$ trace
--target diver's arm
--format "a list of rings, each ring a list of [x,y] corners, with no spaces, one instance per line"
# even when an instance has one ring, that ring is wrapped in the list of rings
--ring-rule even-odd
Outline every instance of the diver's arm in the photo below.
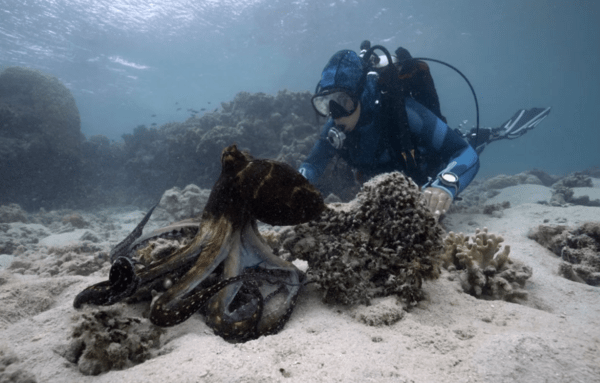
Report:
[[[477,154],[473,148],[455,132],[439,119],[431,112],[413,99],[406,98],[406,107],[411,131],[421,137],[421,143],[426,146],[428,150],[440,156],[442,160],[446,165],[444,169],[438,173],[436,179],[424,186],[438,188],[444,190],[450,194],[453,199],[472,182],[479,169],[479,159]],[[438,177],[442,174],[448,172],[455,174],[458,178],[458,182],[457,187],[453,187],[442,184]]]
[[[328,141],[327,136],[329,129],[335,124],[331,118],[323,127],[319,138],[313,147],[307,158],[305,160],[301,165],[298,171],[311,183],[313,184],[317,182],[324,172],[329,162],[335,154],[335,149]]]

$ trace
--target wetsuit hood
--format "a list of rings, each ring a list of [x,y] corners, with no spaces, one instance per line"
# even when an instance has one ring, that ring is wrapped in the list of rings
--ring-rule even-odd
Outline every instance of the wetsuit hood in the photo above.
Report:
[[[333,55],[323,70],[320,82],[316,93],[327,92],[333,90],[343,90],[354,97],[359,96],[362,92],[362,88],[364,77],[363,63],[359,56],[354,51],[348,50],[341,50]]]

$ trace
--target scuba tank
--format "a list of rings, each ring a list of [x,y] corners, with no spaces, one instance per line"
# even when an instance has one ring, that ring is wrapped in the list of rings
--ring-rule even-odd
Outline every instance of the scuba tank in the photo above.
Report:
[[[388,151],[395,163],[404,165],[406,169],[417,167],[416,147],[413,143],[405,107],[405,99],[407,95],[400,76],[400,69],[398,63],[385,47],[378,45],[371,47],[370,42],[366,40],[361,45],[361,51],[359,55],[363,60],[366,75],[377,75],[381,91],[383,115],[387,120],[382,126],[386,129],[382,132]],[[383,51],[383,56],[373,55],[376,49]]]
[[[365,40],[361,43],[359,56],[363,59],[367,71],[374,71],[380,75],[380,83],[386,91],[391,92],[397,96],[408,95],[405,93],[410,93],[412,89],[404,89],[400,76],[400,72],[402,65],[409,61],[415,62],[420,61],[429,61],[438,63],[446,66],[457,72],[465,81],[468,85],[473,95],[475,104],[476,113],[475,146],[477,148],[479,141],[479,113],[478,100],[475,91],[467,77],[459,70],[455,67],[443,61],[435,59],[422,57],[412,58],[406,50],[400,47],[396,51],[396,56],[392,56],[386,48],[380,45],[371,46],[370,41]],[[397,56],[400,53],[404,53],[405,58],[401,63]],[[379,50],[383,52],[383,55],[375,55],[374,50]],[[434,112],[439,118],[443,119],[442,115]],[[405,149],[403,146],[403,154]]]

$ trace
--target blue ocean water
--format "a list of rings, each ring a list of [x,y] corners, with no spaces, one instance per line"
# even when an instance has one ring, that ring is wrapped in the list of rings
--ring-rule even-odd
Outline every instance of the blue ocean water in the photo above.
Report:
[[[189,116],[188,108],[212,110],[241,91],[274,93],[284,89],[295,91],[314,90],[323,66],[335,51],[346,48],[358,50],[360,42],[365,39],[393,50],[402,45],[415,56],[437,58],[458,67],[471,81],[478,95],[482,126],[495,126],[505,121],[519,108],[553,106],[552,113],[540,126],[517,140],[494,143],[482,154],[480,176],[502,173],[515,173],[536,167],[554,173],[564,173],[600,165],[600,74],[597,66],[600,61],[600,2],[580,0],[423,0],[415,1],[385,0],[195,0],[37,0],[0,0],[0,68],[17,65],[35,68],[58,77],[74,93],[82,120],[82,131],[88,137],[99,133],[116,140],[139,125],[184,120]],[[466,119],[468,127],[475,122],[474,103],[468,87],[458,75],[446,67],[431,64],[444,114],[453,128]]]

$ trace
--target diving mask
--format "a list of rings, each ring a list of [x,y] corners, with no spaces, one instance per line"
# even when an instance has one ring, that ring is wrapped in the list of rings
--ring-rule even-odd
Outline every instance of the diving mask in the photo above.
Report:
[[[357,100],[346,92],[337,90],[337,91],[324,92],[313,96],[311,101],[314,108],[318,114],[324,117],[330,116],[335,119],[351,115],[356,109],[358,104]]]

